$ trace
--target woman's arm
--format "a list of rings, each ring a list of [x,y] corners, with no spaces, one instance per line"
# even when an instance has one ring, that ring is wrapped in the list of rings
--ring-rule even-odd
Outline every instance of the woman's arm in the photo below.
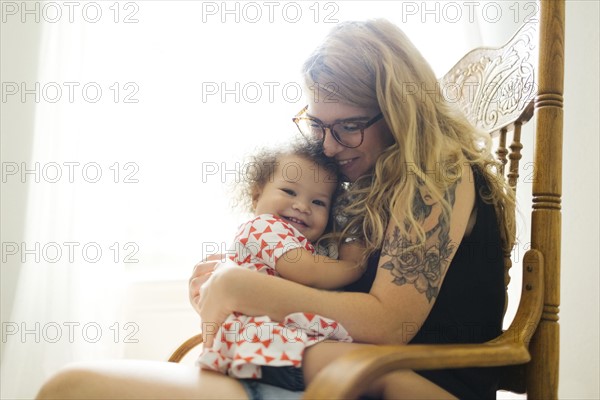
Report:
[[[354,282],[360,278],[364,273],[366,265],[360,265],[358,261],[362,259],[362,247],[357,244],[351,243],[340,246],[340,259],[338,260],[312,253],[302,248],[293,249],[285,253],[277,260],[276,269],[280,276],[288,280],[315,288],[320,289],[336,289]]]
[[[300,311],[322,315],[340,322],[350,333],[356,341],[376,344],[389,343],[409,343],[427,317],[435,301],[447,269],[462,238],[475,202],[474,184],[472,180],[464,178],[455,186],[455,195],[451,202],[453,210],[448,222],[434,228],[448,236],[436,234],[429,237],[425,245],[424,254],[439,255],[437,263],[431,266],[431,258],[407,257],[406,252],[401,256],[399,251],[410,242],[411,238],[398,236],[396,225],[390,224],[371,293],[346,293],[325,291],[311,288],[283,279],[266,276],[241,269],[231,269],[215,272],[210,280],[207,276],[200,279],[203,285],[198,306],[202,319],[219,325],[230,312],[235,311],[250,315],[269,315],[272,319],[281,321],[288,314]],[[464,170],[463,177],[469,177],[468,171]]]

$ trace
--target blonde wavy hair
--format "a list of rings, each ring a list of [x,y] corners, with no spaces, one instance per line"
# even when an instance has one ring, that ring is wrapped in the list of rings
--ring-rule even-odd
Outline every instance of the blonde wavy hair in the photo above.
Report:
[[[302,68],[306,87],[319,86],[321,98],[363,108],[380,109],[395,140],[394,144],[383,151],[370,175],[362,177],[352,184],[347,194],[349,200],[342,203],[341,212],[347,222],[341,228],[340,239],[359,236],[366,246],[365,258],[382,247],[389,222],[395,223],[403,237],[416,235],[418,245],[424,245],[425,233],[418,219],[419,187],[424,185],[434,199],[442,205],[442,217],[448,221],[452,206],[448,200],[453,186],[461,179],[463,165],[468,164],[484,178],[487,188],[480,194],[485,201],[495,205],[504,251],[509,253],[515,241],[515,195],[498,170],[498,165],[491,153],[491,140],[488,134],[478,130],[470,124],[464,115],[445,100],[437,79],[428,63],[403,32],[395,25],[384,19],[343,22],[333,28],[322,44],[310,55]]]

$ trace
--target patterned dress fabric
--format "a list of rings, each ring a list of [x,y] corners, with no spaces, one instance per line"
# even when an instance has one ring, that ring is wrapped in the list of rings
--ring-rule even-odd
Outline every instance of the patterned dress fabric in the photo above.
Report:
[[[196,362],[200,366],[239,378],[261,378],[261,366],[282,367],[286,366],[301,367],[303,349],[324,340],[353,341],[347,331],[337,322],[318,315],[298,312],[288,315],[282,323],[274,322],[267,316],[252,317],[234,313],[228,317],[216,334],[212,348],[204,349]],[[240,226],[234,241],[233,254],[229,258],[238,265],[265,274],[277,276],[275,265],[278,259],[291,250],[299,248],[315,253],[313,245],[295,228],[284,220],[269,214],[262,214]],[[293,257],[293,252],[286,256]]]

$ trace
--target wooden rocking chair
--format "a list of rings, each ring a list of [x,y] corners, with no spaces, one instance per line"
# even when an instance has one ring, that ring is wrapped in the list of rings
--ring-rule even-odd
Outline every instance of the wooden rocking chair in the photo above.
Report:
[[[358,398],[363,388],[386,373],[400,369],[423,370],[476,367],[505,367],[500,389],[526,394],[531,399],[556,399],[558,395],[559,327],[558,323],[561,237],[561,196],[564,48],[564,0],[542,0],[537,20],[528,21],[505,46],[496,49],[484,48],[473,50],[460,60],[440,81],[446,96],[458,102],[473,124],[485,130],[498,139],[497,156],[506,166],[505,171],[510,184],[516,191],[519,186],[519,161],[522,157],[521,126],[536,115],[535,144],[531,149],[534,161],[531,222],[531,246],[522,259],[523,274],[521,297],[516,315],[509,328],[499,337],[487,343],[463,345],[416,345],[371,347],[347,354],[326,367],[307,388],[304,399],[339,399]],[[201,342],[201,336],[197,335],[184,343],[174,352],[169,361],[178,363],[189,350]],[[511,261],[508,253],[505,257],[507,283]],[[509,131],[513,136],[508,151],[506,145]]]

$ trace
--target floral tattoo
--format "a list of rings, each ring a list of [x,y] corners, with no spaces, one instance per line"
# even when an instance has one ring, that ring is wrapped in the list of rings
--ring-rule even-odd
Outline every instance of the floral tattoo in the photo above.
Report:
[[[425,230],[425,243],[419,243],[407,236],[401,236],[399,227],[395,227],[391,236],[385,238],[382,248],[382,256],[390,256],[390,260],[381,265],[381,268],[389,270],[394,278],[392,282],[398,285],[411,284],[421,293],[425,294],[429,303],[438,296],[443,273],[449,264],[455,245],[449,238],[449,219],[443,214],[440,203],[427,204],[432,197],[418,190],[416,194],[413,209],[413,214],[422,225]],[[448,189],[444,199],[449,202],[450,207],[454,206],[456,183]]]

